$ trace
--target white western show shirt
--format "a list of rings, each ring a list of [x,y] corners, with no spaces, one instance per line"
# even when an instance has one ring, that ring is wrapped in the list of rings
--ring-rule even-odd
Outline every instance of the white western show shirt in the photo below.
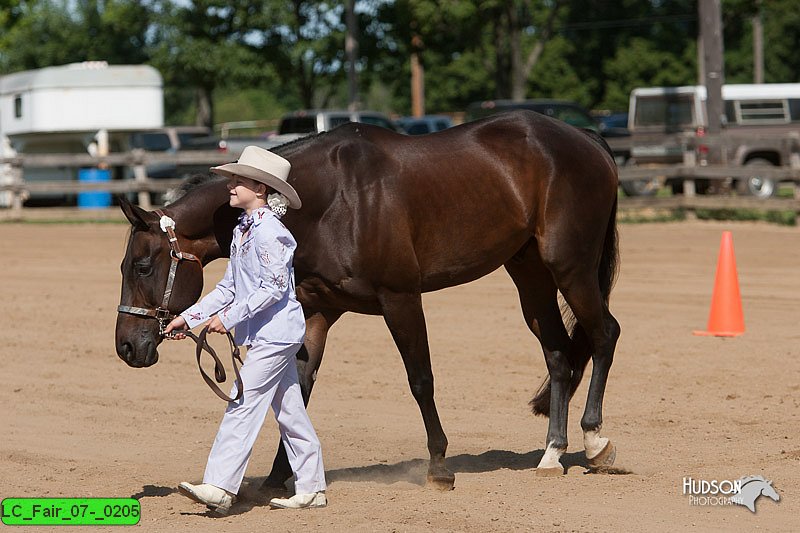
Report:
[[[268,342],[291,343],[303,343],[305,331],[305,322],[301,304],[296,300],[294,274],[292,263],[297,241],[269,208],[265,206],[252,211],[253,224],[245,235],[238,226],[234,229],[229,261],[224,277],[210,293],[181,314],[190,329],[209,320],[216,313],[228,331],[235,329],[234,338],[237,345],[251,345]]]

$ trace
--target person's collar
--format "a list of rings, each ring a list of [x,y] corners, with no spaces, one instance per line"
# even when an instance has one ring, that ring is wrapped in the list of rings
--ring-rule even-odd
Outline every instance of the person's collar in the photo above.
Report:
[[[271,216],[276,216],[268,206],[264,205],[252,211],[253,223],[255,225],[259,225],[266,217]]]

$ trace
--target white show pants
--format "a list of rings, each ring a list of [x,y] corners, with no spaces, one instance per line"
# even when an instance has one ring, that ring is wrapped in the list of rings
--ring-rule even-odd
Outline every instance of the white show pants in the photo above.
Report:
[[[296,355],[302,344],[266,343],[250,346],[240,373],[244,388],[243,396],[236,402],[229,402],[210,453],[203,481],[223,489],[234,494],[238,493],[256,439],[269,407],[273,409],[290,465],[295,475],[295,491],[298,495],[326,490],[326,485],[320,443],[304,406],[296,366]],[[232,394],[236,394],[238,386],[234,385]]]

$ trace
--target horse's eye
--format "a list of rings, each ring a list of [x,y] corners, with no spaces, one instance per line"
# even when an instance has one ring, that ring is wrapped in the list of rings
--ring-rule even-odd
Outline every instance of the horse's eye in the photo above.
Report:
[[[152,272],[152,266],[148,264],[140,264],[135,266],[135,270],[137,275],[141,277],[145,277],[149,276]]]

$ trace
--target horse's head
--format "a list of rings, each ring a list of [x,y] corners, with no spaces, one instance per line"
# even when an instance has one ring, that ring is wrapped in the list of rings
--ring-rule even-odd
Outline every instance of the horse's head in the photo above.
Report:
[[[202,265],[193,256],[186,254],[191,260],[176,256],[175,250],[171,248],[167,233],[161,227],[159,214],[149,212],[122,200],[121,209],[132,225],[132,229],[124,258],[121,265],[122,279],[121,301],[116,326],[115,342],[118,356],[129,365],[135,367],[146,367],[155,364],[158,359],[157,345],[163,340],[160,323],[168,320],[167,315],[178,314],[194,303],[200,296],[203,284]],[[174,277],[173,282],[168,284],[172,268]]]
[[[776,502],[780,500],[780,497],[776,490],[772,485],[772,481],[767,481],[765,485],[762,485],[761,490],[761,494],[770,498]]]

